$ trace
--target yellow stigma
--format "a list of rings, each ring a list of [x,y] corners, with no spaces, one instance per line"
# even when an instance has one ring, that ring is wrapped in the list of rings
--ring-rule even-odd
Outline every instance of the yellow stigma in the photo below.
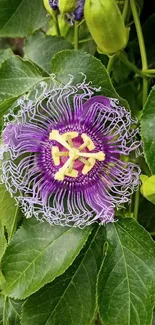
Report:
[[[64,156],[68,157],[67,161],[64,164],[56,173],[54,177],[56,180],[63,181],[66,175],[67,176],[75,178],[78,177],[78,172],[77,170],[73,168],[74,164],[74,161],[77,160],[81,161],[84,165],[83,169],[82,170],[82,174],[85,175],[93,168],[96,162],[96,160],[100,161],[104,161],[105,157],[105,156],[104,152],[100,151],[101,152],[82,152],[83,149],[86,148],[90,151],[94,150],[95,146],[92,140],[84,133],[80,136],[83,140],[83,144],[78,147],[79,148],[74,148],[72,140],[73,139],[79,136],[78,132],[73,131],[64,133],[60,135],[58,130],[53,130],[50,134],[49,139],[57,142],[67,149],[69,151],[65,151],[61,152],[58,146],[53,146],[51,151],[54,164],[56,166],[60,165],[60,158]]]
[[[82,150],[84,147],[87,147],[90,151],[95,149],[95,146],[93,142],[90,138],[90,137],[85,134],[82,134],[81,137],[82,138],[84,142],[83,145],[82,144],[79,148],[80,151],[82,146]]]

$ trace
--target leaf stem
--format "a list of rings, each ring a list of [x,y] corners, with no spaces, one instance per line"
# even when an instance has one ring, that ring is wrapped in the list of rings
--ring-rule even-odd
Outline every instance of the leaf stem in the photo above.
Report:
[[[78,22],[75,21],[74,26],[74,50],[78,50],[79,40],[79,33],[78,26]]]
[[[134,64],[129,61],[123,52],[119,52],[118,55],[120,59],[128,68],[132,70],[136,73],[143,78],[147,78],[146,77],[145,73],[138,69]]]
[[[147,69],[143,71],[144,73],[149,74],[155,74],[155,69]]]
[[[88,42],[93,40],[93,38],[89,38],[85,39],[79,40],[79,44],[82,43]]]

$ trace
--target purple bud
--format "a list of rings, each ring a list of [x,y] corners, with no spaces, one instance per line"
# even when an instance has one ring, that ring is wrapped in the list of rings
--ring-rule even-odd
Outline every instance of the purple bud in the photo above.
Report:
[[[79,21],[83,18],[84,12],[84,6],[85,0],[78,0],[78,2],[76,10],[74,12],[74,20]]]
[[[54,10],[58,9],[58,0],[49,0],[49,4],[53,10]]]

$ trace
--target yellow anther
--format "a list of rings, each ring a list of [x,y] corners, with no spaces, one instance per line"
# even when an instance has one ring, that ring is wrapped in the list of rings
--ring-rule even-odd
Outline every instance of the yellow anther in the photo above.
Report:
[[[64,135],[60,135],[58,130],[52,130],[52,132],[50,134],[49,138],[50,140],[54,140],[63,145],[66,149],[70,150],[71,149],[70,145],[66,142]]]
[[[69,155],[69,151],[65,152],[62,152],[58,151],[60,152],[56,154],[56,157],[64,157],[62,156],[66,157],[64,156],[68,157]]]
[[[82,170],[82,174],[86,175],[94,166],[96,161],[94,158],[90,158],[88,159],[89,165],[90,166],[85,165]]]
[[[59,149],[57,146],[53,146],[52,149],[52,157],[55,165],[58,166],[60,164]]]
[[[81,145],[79,149],[81,150],[81,146],[83,150],[84,147],[87,147],[90,151],[95,149],[95,146],[93,142],[90,138],[91,137],[87,136],[84,132],[81,136],[82,140],[83,138],[84,143],[85,144]]]
[[[100,161],[104,161],[105,157],[105,156],[104,152],[101,151],[96,153],[91,153],[79,152],[79,157],[92,158],[93,158]]]

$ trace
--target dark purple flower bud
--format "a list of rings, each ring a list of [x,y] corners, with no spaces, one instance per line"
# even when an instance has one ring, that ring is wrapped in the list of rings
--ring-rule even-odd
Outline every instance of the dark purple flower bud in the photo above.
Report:
[[[58,0],[49,0],[49,4],[53,10],[54,10],[58,9]]]
[[[78,4],[76,10],[74,12],[74,20],[79,21],[83,18],[84,12],[84,6],[85,0],[78,0]]]
[[[50,87],[45,83],[41,83],[41,89],[36,89],[35,100],[31,100],[26,96],[19,100],[20,110],[16,116],[12,111],[5,117],[6,125],[3,135],[3,145],[0,150],[1,170],[1,180],[20,205],[26,217],[34,216],[38,219],[45,219],[51,224],[83,227],[97,221],[102,224],[114,221],[114,209],[122,204],[130,201],[131,194],[138,188],[140,171],[139,166],[122,158],[131,152],[139,150],[140,143],[137,139],[138,130],[131,126],[135,123],[129,111],[119,105],[118,101],[104,96],[94,96],[97,90],[84,82],[75,86],[70,82],[66,85],[57,85],[53,77]]]

